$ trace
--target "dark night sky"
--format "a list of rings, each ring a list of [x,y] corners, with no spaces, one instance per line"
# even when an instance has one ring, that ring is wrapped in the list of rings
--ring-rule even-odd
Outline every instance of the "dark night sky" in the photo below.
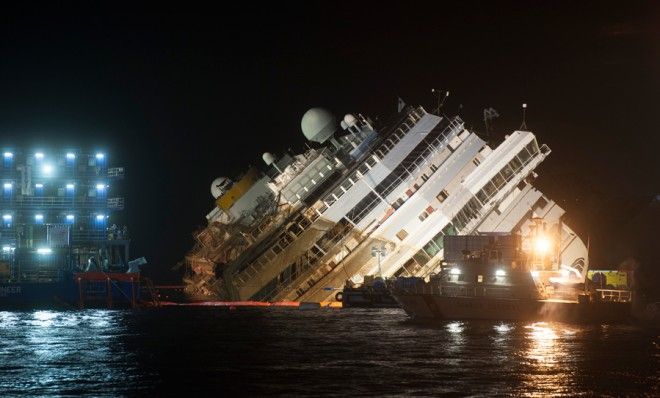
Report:
[[[221,9],[152,7],[139,9],[114,2],[103,5],[74,4],[67,7],[4,8],[0,20],[0,131],[3,145],[101,146],[108,149],[113,164],[127,166],[127,179],[122,183],[127,201],[126,219],[133,236],[133,256],[146,256],[151,264],[146,271],[163,278],[192,245],[191,232],[205,223],[204,215],[212,208],[209,183],[219,175],[236,176],[250,164],[261,165],[261,152],[299,151],[305,143],[298,122],[307,108],[324,105],[339,115],[356,111],[376,118],[395,111],[397,95],[410,103],[432,108],[431,87],[451,90],[444,112],[454,114],[462,104],[461,116],[475,129],[482,130],[481,109],[492,106],[503,116],[494,125],[497,138],[520,126],[520,103],[528,102],[528,127],[554,150],[539,172],[538,186],[569,210],[568,219],[582,235],[590,234],[595,258],[604,263],[617,263],[627,255],[625,246],[611,255],[612,238],[660,192],[660,6],[651,2],[628,2],[624,7],[600,2],[461,2],[428,6],[406,2],[392,9],[376,3],[359,5],[324,1],[296,4],[225,6]]]

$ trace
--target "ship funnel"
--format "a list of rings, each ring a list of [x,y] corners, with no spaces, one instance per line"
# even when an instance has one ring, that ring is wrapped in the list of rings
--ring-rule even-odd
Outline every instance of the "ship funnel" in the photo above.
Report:
[[[275,162],[276,158],[273,154],[269,152],[265,152],[262,156],[263,161],[269,166]]]
[[[328,140],[338,128],[337,118],[332,113],[325,109],[321,108],[312,108],[305,113],[301,121],[301,129],[307,140],[322,143]]]

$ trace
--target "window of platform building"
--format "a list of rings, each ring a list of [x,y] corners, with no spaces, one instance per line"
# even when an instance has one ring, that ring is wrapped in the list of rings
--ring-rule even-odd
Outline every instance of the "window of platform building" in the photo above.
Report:
[[[442,190],[436,197],[440,203],[443,203],[445,199],[446,200],[448,196],[448,192],[446,190]]]
[[[405,229],[401,229],[396,235],[399,240],[403,241],[408,235],[407,231]]]

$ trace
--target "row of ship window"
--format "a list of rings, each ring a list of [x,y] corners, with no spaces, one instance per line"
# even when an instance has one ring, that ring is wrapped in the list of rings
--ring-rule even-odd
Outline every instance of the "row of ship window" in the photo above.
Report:
[[[379,160],[378,155],[381,159],[390,152],[393,147],[410,131],[415,124],[424,114],[424,112],[414,111],[409,114],[409,118],[403,121],[399,127],[391,134],[376,152],[377,155],[370,156],[334,190],[322,200],[323,205],[314,212],[307,216],[301,213],[293,222],[294,227],[288,227],[276,244],[246,267],[247,273],[255,273],[273,259],[280,253],[300,234],[314,221],[339,199],[345,193],[365,175]],[[374,208],[377,202],[370,207]],[[372,191],[369,195],[375,195]],[[295,225],[300,225],[300,227],[295,227]]]
[[[435,236],[420,250],[413,257],[420,265],[424,265],[439,252],[443,248],[442,237],[446,235],[456,234],[457,231],[462,231],[473,219],[477,219],[484,205],[525,166],[539,153],[539,149],[535,139],[525,147],[482,188],[478,193],[476,197],[472,197],[448,224],[444,229]],[[428,217],[428,209],[424,218]]]

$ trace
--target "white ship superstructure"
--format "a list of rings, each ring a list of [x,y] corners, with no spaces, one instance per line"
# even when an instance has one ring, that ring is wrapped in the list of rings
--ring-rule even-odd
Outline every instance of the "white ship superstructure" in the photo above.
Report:
[[[377,128],[364,116],[346,115],[339,126],[331,113],[319,108],[310,109],[303,117],[301,125],[304,135],[315,146],[299,156],[284,155],[279,160],[267,152],[263,157],[267,167],[263,173],[252,167],[235,183],[226,178],[218,178],[211,187],[217,206],[208,216],[209,226],[197,235],[197,245],[187,258],[189,267],[188,293],[196,297],[229,299],[322,301],[331,298],[348,278],[359,283],[365,275],[426,277],[439,271],[443,259],[443,235],[494,233],[534,236],[535,240],[523,241],[523,247],[542,241],[546,246],[534,267],[560,278],[585,279],[587,250],[580,238],[562,221],[563,210],[533,186],[534,170],[551,152],[547,146],[538,144],[534,135],[527,131],[513,131],[493,150],[475,133],[467,130],[459,117],[449,118],[428,113],[421,107],[407,107]],[[374,247],[384,254],[373,257]]]

